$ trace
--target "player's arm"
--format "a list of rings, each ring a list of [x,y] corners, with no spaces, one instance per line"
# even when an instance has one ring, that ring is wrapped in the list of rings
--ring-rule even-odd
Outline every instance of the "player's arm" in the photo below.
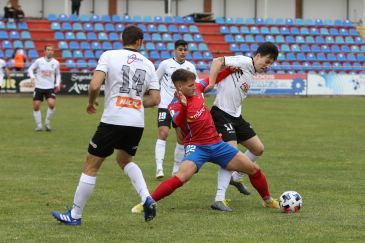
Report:
[[[56,92],[60,91],[61,87],[60,88],[61,80],[61,75],[59,63],[58,64],[58,65],[55,72],[55,80],[56,78],[55,87],[55,92]]]
[[[89,89],[89,102],[86,111],[90,114],[95,113],[96,111],[96,106],[98,105],[97,100],[96,100],[99,95],[101,86],[106,76],[106,74],[102,71],[96,70],[93,75],[91,82],[90,80]]]
[[[174,104],[170,104],[168,107],[168,109],[172,118],[173,124],[174,122],[176,126],[180,127],[184,126],[184,125],[186,121],[186,107],[184,106],[180,103],[176,103]]]
[[[150,90],[149,91],[149,95],[145,96],[143,100],[143,106],[147,108],[149,107],[153,107],[159,104],[160,102],[160,92],[161,91],[152,89]]]
[[[36,60],[28,69],[28,75],[30,76],[31,80],[31,81],[34,85],[35,81],[35,76],[34,72],[36,68],[37,70],[38,66],[38,62]]]
[[[224,65],[225,67],[224,57],[217,57],[219,58],[214,58],[211,65],[209,76],[209,83],[205,89],[205,92],[208,92],[213,89],[216,82],[217,76],[219,72],[222,68]]]

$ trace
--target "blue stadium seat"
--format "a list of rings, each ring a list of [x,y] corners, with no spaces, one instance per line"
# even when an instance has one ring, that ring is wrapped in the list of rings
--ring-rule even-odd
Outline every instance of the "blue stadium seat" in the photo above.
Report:
[[[325,53],[330,52],[331,52],[330,47],[327,45],[322,45],[321,47],[321,51]]]
[[[91,49],[96,50],[100,50],[101,48],[100,42],[94,41],[91,43]]]
[[[141,23],[140,22],[137,26],[144,32],[147,32],[147,29],[145,25]]]
[[[291,18],[286,18],[285,20],[285,24],[289,26],[295,25],[294,24],[294,20]]]
[[[98,40],[103,41],[109,40],[108,39],[108,37],[106,33],[104,32],[99,32],[98,35]]]
[[[250,49],[253,53],[254,52],[257,50],[258,47],[258,44],[254,43],[250,45]]]
[[[151,51],[156,49],[154,43],[150,42],[147,42],[146,45],[146,50]]]
[[[222,17],[218,16],[215,18],[215,22],[218,24],[225,24],[225,19]]]
[[[68,49],[69,47],[68,48],[68,43],[64,41],[60,41],[59,43],[58,41],[58,48],[62,50]]]
[[[24,44],[25,48],[28,49],[35,49],[35,45],[33,41],[31,40],[26,40]]]
[[[151,36],[150,34],[146,33],[144,33],[144,41],[148,42],[151,41],[152,41]],[[120,39],[122,39],[122,32],[120,35]]]
[[[133,20],[133,18],[132,17],[128,15],[124,15],[122,21],[127,23],[131,23]]]
[[[111,19],[109,15],[102,15],[101,18],[101,22],[107,23],[111,22]]]
[[[189,32],[192,33],[199,33],[199,30],[197,26],[195,25],[190,25],[189,28]]]
[[[285,23],[283,18],[278,18],[275,20],[275,24],[278,25],[284,25]]]
[[[35,59],[39,57],[37,50],[33,49],[29,49],[28,53],[28,57],[31,59]]]
[[[250,33],[253,34],[259,34],[260,32],[259,28],[256,26],[251,26],[250,29]],[[238,33],[238,30],[237,31]]]
[[[85,22],[83,23],[87,22],[90,22],[90,17],[87,15],[84,14],[80,16],[79,17],[80,22]]]
[[[207,52],[207,51],[203,53],[203,59],[209,61],[213,60],[213,56],[211,52]]]
[[[78,50],[74,50],[73,53],[73,58],[79,59],[84,58],[82,51]]]
[[[189,33],[189,30],[187,26],[185,25],[180,25],[179,28],[179,32],[182,33]]]
[[[276,38],[276,42],[279,43],[285,43],[285,41],[284,36],[280,35],[277,35]]]
[[[137,15],[133,17],[132,18],[132,22],[139,23],[143,22],[142,16],[138,15]]]
[[[220,26],[220,33],[225,34],[230,34],[230,31],[228,27],[224,25],[222,26]]]
[[[355,37],[354,38],[354,42],[357,44],[364,44],[364,42],[361,36],[357,36]]]
[[[275,38],[271,35],[266,35],[265,37],[265,41],[270,42],[275,42]]]
[[[338,29],[336,28],[332,28],[334,27],[330,28],[329,33],[330,35],[335,36],[339,35]]]
[[[325,43],[330,44],[334,44],[335,42],[332,36],[326,36],[325,41]]]
[[[305,42],[304,38],[302,37],[304,36],[298,35],[297,35],[295,39],[295,42],[299,44],[304,44]]]
[[[309,31],[307,27],[301,27],[300,30],[300,34],[303,35],[309,35]]]
[[[20,36],[20,38],[24,40],[28,40],[31,39],[31,36],[29,31],[21,31]]]
[[[118,41],[119,39],[119,38],[118,34],[114,32],[110,32],[109,35],[109,40],[112,41]]]
[[[162,41],[167,42],[168,42],[172,41],[172,37],[170,33],[164,33],[162,36]]]
[[[202,54],[200,53],[202,52],[196,51],[192,53],[192,59],[195,60],[202,60],[203,58]]]
[[[114,25],[111,23],[106,23],[105,26],[105,31],[110,32],[114,32],[115,30]]]
[[[240,33],[238,27],[236,26],[230,26],[229,30],[230,28],[230,33],[233,34],[239,34]]]
[[[170,42],[168,43],[167,44],[167,50],[171,50],[170,51],[174,50],[175,46],[174,48],[174,43]]]
[[[263,35],[257,35],[256,34],[255,39],[257,43],[261,43],[265,42],[265,39]]]
[[[335,39],[335,43],[338,44],[344,44],[345,42],[342,36],[336,36]]]
[[[306,59],[305,54],[303,53],[298,53],[297,56],[297,60],[300,61],[305,61]]]
[[[341,48],[341,52],[347,53],[352,51],[350,49],[349,46],[345,45],[342,45]]]
[[[150,52],[150,58],[153,59],[160,59],[160,55],[159,55],[158,51],[153,50],[153,51]]]
[[[61,55],[62,58],[68,59],[73,57],[71,51],[69,50],[62,50]]]
[[[191,34],[184,34],[183,37],[184,40],[188,42],[193,42],[193,38]]]
[[[193,17],[189,16],[188,16],[184,18],[184,23],[190,24],[194,24],[195,23]]]
[[[80,44],[80,48],[83,50],[90,50],[91,48],[89,42],[85,41],[82,41]]]
[[[343,25],[348,27],[352,27],[353,25],[351,21],[351,20],[346,19],[346,20],[343,21]]]
[[[161,36],[159,33],[153,33],[152,36],[152,41],[156,42],[161,41],[162,41]]]
[[[352,45],[351,48],[351,52],[356,53],[356,52],[360,52],[360,48],[356,45]]]
[[[169,59],[171,56],[169,52],[167,51],[162,51],[161,54],[161,58],[164,59]]]
[[[178,33],[179,32],[177,26],[174,24],[170,24],[168,27],[168,32],[173,33]]]
[[[264,19],[259,17],[260,18],[256,18],[256,25],[264,25],[265,24],[265,20]]]
[[[349,34],[347,30],[348,29],[342,28],[340,28],[339,33],[339,34],[344,36],[348,36]]]
[[[291,51],[289,45],[285,44],[282,44],[280,50],[282,52],[290,52]]]
[[[95,51],[95,56],[98,60],[99,59],[101,55],[102,55],[104,51],[100,49],[96,50]]]
[[[291,51],[294,52],[301,52],[301,50],[299,46],[300,45],[294,44],[291,46]]]
[[[309,61],[316,61],[316,57],[314,53],[308,53],[306,57],[306,60]]]
[[[314,24],[314,23],[313,19],[307,18],[306,20],[305,18],[304,24],[309,26],[313,26]]]
[[[290,29],[290,33],[293,35],[299,35],[300,33],[298,28],[296,27],[291,27]]]
[[[74,31],[83,31],[83,27],[82,26],[79,22],[75,22],[74,24],[73,22],[72,29]]]
[[[93,22],[100,22],[101,20],[101,19],[99,15],[92,15],[90,21]]]
[[[167,26],[164,24],[159,24],[157,28],[158,32],[163,33],[169,32],[168,31]]]
[[[331,52],[336,53],[341,52],[340,47],[337,45],[331,45]]]
[[[310,35],[320,35],[320,33],[318,29],[318,28],[313,27],[311,28],[310,28],[309,32],[310,30]]]
[[[204,40],[203,41],[203,36],[200,34],[194,34],[194,41],[200,43],[198,42],[203,42]]]
[[[85,30],[83,31],[94,31],[93,25],[90,23],[84,23],[83,29]]]
[[[95,32],[88,32],[86,36],[86,38],[87,40],[92,41],[97,40],[97,37]]]
[[[325,61],[326,61],[326,57],[324,53],[318,53],[317,56],[317,60],[322,62]]]
[[[306,38],[306,43],[309,44],[314,44],[315,42],[313,36],[306,36],[305,40]]]
[[[11,49],[5,49],[5,56],[7,59],[11,59],[13,55],[13,52],[15,52]]]
[[[47,19],[49,20],[47,21],[53,22],[58,20],[57,17],[57,15],[55,14],[48,14]]]
[[[260,33],[266,35],[271,34],[271,33],[268,27],[266,26],[261,26],[260,31]]]
[[[148,23],[153,23],[153,18],[150,16],[144,16],[143,18],[143,22]]]
[[[109,50],[113,49],[111,42],[107,41],[103,41],[105,42],[102,42],[102,49],[105,50]]]
[[[301,48],[302,52],[311,52],[310,47],[306,44],[302,45]]]
[[[116,31],[119,32],[123,32],[124,30],[124,25],[119,23],[120,24],[116,24],[115,27]]]
[[[354,54],[350,53],[348,53],[347,56],[347,60],[351,62],[353,62],[357,61],[357,60]]]
[[[365,55],[363,53],[359,53],[357,56],[357,60],[361,62],[365,62]]]
[[[359,34],[356,29],[352,28],[350,29],[349,30],[349,35],[354,36],[358,36]]]
[[[165,44],[161,42],[160,42],[156,44],[156,48],[158,51],[162,51],[167,50]]]
[[[323,27],[321,28],[320,29],[320,34],[323,35],[329,35],[329,32],[327,28]]]
[[[346,61],[346,58],[344,54],[340,53],[338,53],[337,56],[337,61],[341,61],[342,62]]]
[[[155,16],[154,19],[154,23],[163,23],[163,18],[160,16]]]
[[[165,16],[164,18],[164,22],[166,23],[170,23],[168,24],[173,23],[174,23],[174,21],[173,17],[169,16]]]
[[[280,28],[280,33],[283,35],[290,35],[290,30],[286,27],[285,26]]]
[[[188,46],[189,51],[198,51],[198,47],[197,47],[196,43],[189,43]]]
[[[255,22],[254,18],[246,18],[246,21],[245,21],[247,25],[254,25],[255,23]]]
[[[120,23],[121,21],[121,19],[119,15],[113,15],[112,18],[112,22],[116,23]]]
[[[92,68],[96,68],[97,64],[97,61],[94,59],[89,59],[87,63],[87,67]]]
[[[87,39],[85,33],[83,32],[76,32],[76,40],[86,40]]]
[[[64,34],[61,32],[55,32],[54,36],[56,40],[64,40],[65,38],[64,39]],[[0,32],[0,40],[1,38],[1,30]]]
[[[58,31],[56,30],[61,30],[61,27],[59,23],[57,22],[52,22],[51,25],[51,30],[53,30]]]
[[[248,27],[246,26],[241,26],[240,29],[240,33],[243,34],[249,34],[250,32]]]
[[[95,23],[94,28],[94,29],[96,32],[103,31],[104,31],[104,27],[103,24],[99,23]]]
[[[235,24],[240,25],[241,25],[245,24],[244,19],[241,17],[237,17],[235,21]]]
[[[65,22],[63,23],[62,24],[61,30],[62,29],[64,31],[72,31],[72,27],[70,23],[69,22]]]
[[[286,43],[292,44],[296,42],[294,38],[295,37],[291,35],[287,35],[289,36],[286,36]]]
[[[69,21],[72,22],[78,22],[79,21],[79,17],[75,14],[73,14],[69,16]]]
[[[345,43],[348,44],[353,44],[354,42],[353,37],[351,36],[346,36],[345,39]]]
[[[250,51],[250,49],[248,45],[246,44],[240,44],[239,50],[236,51],[239,51],[246,52]]]
[[[230,51],[234,52],[238,52],[239,50],[239,48],[237,44],[233,43],[231,44],[230,45]]]
[[[229,35],[224,35],[224,38],[225,42],[230,43],[236,42],[235,41],[232,35],[228,34]]]
[[[327,60],[333,62],[333,61],[337,61],[337,59],[335,55],[336,54],[331,53],[328,53],[327,56]]]
[[[354,62],[353,65],[353,69],[358,71],[363,70],[363,69],[362,65],[358,62]]]
[[[66,22],[70,20],[69,19],[67,15],[65,14],[60,14],[59,13],[58,20],[62,22]]]
[[[208,51],[208,47],[207,44],[203,43],[199,43],[198,46],[198,50],[201,51]]]
[[[139,53],[147,58],[149,58],[148,52],[144,51],[139,51],[141,52]]]
[[[67,59],[66,62],[66,67],[70,69],[71,69],[75,68],[75,64],[73,60],[71,59]],[[72,58],[72,55],[71,56]]]
[[[196,65],[197,69],[201,70],[205,70],[209,68],[208,67],[205,61],[198,61]]]
[[[9,35],[10,39],[15,40],[21,39],[20,38],[18,31],[10,31]]]
[[[319,45],[312,45],[311,47],[311,51],[316,53],[321,52],[321,47],[320,49]]]
[[[4,40],[2,43],[2,48],[5,49],[12,49],[13,47],[11,42],[7,40]]]
[[[271,27],[270,30],[271,34],[275,35],[279,35],[280,33],[279,28],[275,26]]]
[[[157,29],[155,25],[153,24],[149,24],[147,27],[147,31],[151,33],[157,32]]]
[[[234,42],[235,41],[239,43],[240,43],[244,42],[244,39],[242,35],[237,35],[236,34]],[[263,36],[259,36],[262,37],[263,39]]]
[[[85,60],[83,59],[78,59],[76,62],[76,66],[80,69],[87,68],[87,64]]]
[[[123,47],[122,43],[120,42],[114,42],[113,45],[113,49],[122,49]]]
[[[80,49],[79,43],[76,41],[72,41],[70,42],[69,43],[69,48],[72,49],[77,50],[75,49]]]
[[[234,24],[234,19],[230,17],[226,17],[225,22],[226,24],[231,25],[229,24]]]
[[[265,20],[265,24],[268,25],[273,25],[274,24],[274,20],[271,18],[266,18]]]

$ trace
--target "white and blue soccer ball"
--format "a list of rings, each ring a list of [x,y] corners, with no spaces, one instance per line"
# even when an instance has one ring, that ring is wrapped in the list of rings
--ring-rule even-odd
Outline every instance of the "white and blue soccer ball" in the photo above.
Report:
[[[302,198],[300,194],[298,192],[294,191],[286,191],[280,196],[279,201],[280,206],[282,210],[286,213],[298,212],[302,207]]]

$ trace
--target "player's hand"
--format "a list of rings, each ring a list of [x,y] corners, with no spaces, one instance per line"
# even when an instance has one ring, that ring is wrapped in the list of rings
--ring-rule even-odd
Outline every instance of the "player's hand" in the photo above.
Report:
[[[205,87],[204,92],[205,93],[206,93],[210,91],[214,88],[214,85],[211,85],[209,84]]]
[[[92,104],[88,104],[87,108],[86,109],[86,110],[88,114],[92,114],[96,113],[97,110],[96,107],[98,104],[96,103]]]
[[[237,72],[241,70],[240,67],[234,66],[229,66],[229,69],[233,72]]]
[[[60,86],[61,85],[57,86],[54,88],[54,92],[57,93],[59,92],[61,88]]]
[[[177,92],[177,97],[180,102],[183,106],[187,106],[187,100],[184,94],[180,91]]]

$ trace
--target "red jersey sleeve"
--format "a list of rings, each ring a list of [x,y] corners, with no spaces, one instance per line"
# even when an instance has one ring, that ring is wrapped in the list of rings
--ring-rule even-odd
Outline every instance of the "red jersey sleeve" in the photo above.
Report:
[[[181,103],[177,102],[174,102],[174,99],[173,101],[168,107],[169,112],[172,118],[172,120],[175,124],[176,125],[182,128],[186,127],[185,126],[186,120],[186,107],[184,107]]]
[[[226,68],[219,72],[216,79],[216,83],[218,83],[224,79],[229,75],[233,73],[233,71],[228,67],[226,67]],[[209,77],[206,77],[204,80],[204,82],[208,84],[209,82]]]

